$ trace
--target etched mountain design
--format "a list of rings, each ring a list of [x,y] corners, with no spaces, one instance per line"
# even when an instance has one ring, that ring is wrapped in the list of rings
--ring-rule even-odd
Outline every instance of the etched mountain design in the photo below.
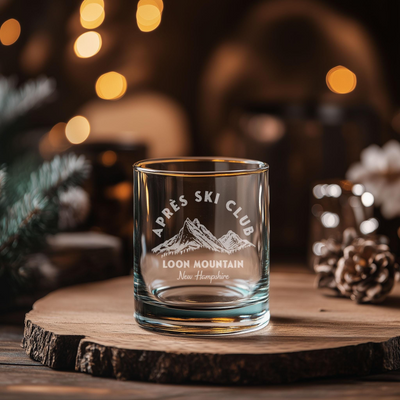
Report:
[[[251,247],[251,246],[255,247],[252,243],[244,239],[243,239],[237,234],[231,230],[229,230],[226,234],[222,236],[219,240],[225,249],[230,252],[234,252],[239,251],[247,247]]]
[[[217,252],[230,254],[248,247],[256,247],[252,243],[242,238],[231,230],[219,239],[216,238],[205,226],[201,224],[197,218],[192,221],[188,218],[187,218],[184,223],[178,234],[152,249],[152,252],[163,256],[170,255],[183,254],[183,253],[200,249],[206,249]]]

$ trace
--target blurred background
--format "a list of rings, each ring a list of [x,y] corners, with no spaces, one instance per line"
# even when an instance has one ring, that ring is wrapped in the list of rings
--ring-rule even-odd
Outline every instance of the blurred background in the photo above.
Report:
[[[400,3],[396,0],[240,0],[72,0],[50,1],[0,0],[0,165],[4,164],[18,187],[18,170],[30,172],[59,155],[66,157],[71,153],[84,156],[91,163],[91,175],[79,186],[58,193],[58,233],[48,240],[40,255],[27,250],[27,257],[17,263],[18,276],[37,269],[42,282],[53,282],[42,289],[129,272],[131,267],[132,213],[131,164],[143,158],[194,155],[214,155],[260,159],[271,166],[271,261],[305,261],[320,253],[320,240],[341,232],[350,225],[362,234],[383,233],[389,237],[394,251],[399,250],[400,190],[400,62],[398,44],[400,37]],[[99,269],[98,248],[109,256],[100,256],[103,267]],[[4,210],[10,220],[10,203]]]

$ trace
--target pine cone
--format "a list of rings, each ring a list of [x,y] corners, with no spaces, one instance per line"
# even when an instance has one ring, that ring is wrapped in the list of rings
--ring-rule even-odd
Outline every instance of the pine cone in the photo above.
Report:
[[[317,273],[317,288],[328,288],[338,291],[344,296],[350,298],[358,303],[377,303],[383,301],[394,286],[395,277],[399,270],[394,257],[387,244],[387,238],[383,236],[368,238],[357,237],[354,229],[349,228],[344,231],[342,243],[332,239],[322,241],[321,255],[315,259],[314,268]]]
[[[327,288],[335,290],[338,290],[336,285],[335,274],[339,260],[343,257],[343,250],[357,237],[356,231],[352,228],[348,228],[343,233],[342,243],[333,238],[326,239],[321,241],[322,245],[321,250],[321,256],[315,257],[314,262],[314,269],[317,274],[317,288]]]
[[[392,289],[394,285],[396,271],[398,270],[398,266],[395,262],[395,259],[388,246],[380,241],[362,238],[356,238],[353,243],[345,248],[343,257],[339,260],[335,274],[336,287],[341,294],[354,300],[358,303],[377,303],[383,301]]]

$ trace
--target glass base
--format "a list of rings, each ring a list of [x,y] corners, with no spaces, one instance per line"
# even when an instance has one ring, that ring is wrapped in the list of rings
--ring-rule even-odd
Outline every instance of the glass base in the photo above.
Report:
[[[145,329],[160,333],[193,336],[210,336],[231,335],[251,332],[262,328],[268,325],[270,318],[269,305],[268,301],[265,301],[246,306],[219,310],[214,309],[185,309],[166,307],[146,303],[136,299],[135,304],[136,311],[134,315],[136,320],[141,327]]]

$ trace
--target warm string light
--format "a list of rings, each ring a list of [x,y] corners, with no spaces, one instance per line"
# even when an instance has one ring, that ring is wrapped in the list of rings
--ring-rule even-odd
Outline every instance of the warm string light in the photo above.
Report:
[[[80,10],[80,21],[82,26],[87,29],[94,29],[100,26],[103,22],[105,18],[104,1],[102,0],[84,0],[81,5]]]
[[[370,219],[363,221],[360,225],[360,229],[361,233],[366,234],[370,234],[375,231],[379,227],[379,223],[377,219],[373,218],[370,218]]]
[[[11,45],[17,41],[20,35],[21,31],[21,27],[19,22],[15,19],[9,19],[3,23],[0,29],[0,40],[3,45],[7,46]]]
[[[41,155],[44,159],[48,159],[53,158],[54,154],[62,152],[66,150],[71,147],[71,143],[67,139],[65,133],[66,123],[60,122],[55,125],[50,131],[41,138],[39,145],[39,151]]]
[[[100,76],[97,81],[95,87],[97,95],[101,98],[107,100],[116,100],[120,98],[125,94],[127,87],[127,83],[124,76],[116,72],[109,72]],[[81,3],[80,12],[80,17],[82,26],[88,29],[93,29],[99,26],[105,19],[104,0],[85,0]],[[74,44],[74,51],[77,56],[81,58],[88,58],[93,56],[100,51],[102,44],[102,39],[100,34],[94,31],[84,33],[77,38]],[[146,25],[146,29],[155,29],[161,21],[161,14],[163,7],[162,0],[141,0],[140,5],[146,8],[140,7],[140,14],[143,18]],[[84,127],[84,122],[80,120],[79,130],[76,125],[77,123],[73,118],[68,124],[66,130],[66,136],[70,142],[75,144],[83,142],[88,136],[90,132],[90,124],[87,122],[88,129]],[[69,127],[70,122],[74,128],[72,131]],[[160,20],[155,19],[158,15]],[[78,131],[79,134],[73,133]]]
[[[336,184],[317,184],[313,189],[314,198],[321,199],[324,197],[329,197],[338,198],[342,195],[342,190],[340,186]]]
[[[58,123],[49,131],[48,136],[48,141],[52,148],[58,151],[61,151],[67,149],[70,145],[70,143],[66,140],[65,131],[66,127],[66,123],[62,122]]]
[[[87,29],[94,29],[101,25],[105,17],[104,4],[104,0],[84,0],[80,7],[80,18],[82,26]],[[93,56],[100,51],[102,44],[102,39],[100,34],[94,31],[84,33],[77,38],[74,44],[74,53],[80,58],[88,58]]]
[[[117,159],[117,155],[114,151],[108,150],[107,150],[100,155],[100,159],[102,164],[107,167],[113,166],[116,163]]]
[[[90,126],[89,122],[85,117],[81,116],[75,116],[69,120],[65,128],[65,133],[66,137],[70,143],[74,144],[78,144],[82,143],[89,137],[90,131]]]
[[[132,194],[132,183],[127,181],[125,181],[110,187],[108,187],[105,193],[108,198],[117,200],[122,201],[127,201],[131,200]]]
[[[163,0],[139,0],[136,16],[139,29],[143,32],[150,32],[156,29],[160,25],[161,21],[162,14],[163,8]]]
[[[333,68],[327,73],[326,78],[326,82],[328,87],[333,93],[340,94],[346,94],[352,92],[355,88],[357,84],[357,80],[356,76],[353,72],[346,68],[342,66],[338,66]]]
[[[373,195],[371,194],[373,193],[365,192],[364,192],[361,197],[362,204],[366,207],[370,207],[374,205],[375,200]]]
[[[45,135],[43,137],[39,145],[39,150],[42,156],[47,159],[51,155],[67,150],[72,144],[79,144],[84,142],[88,137],[90,133],[90,125],[88,120],[82,116],[75,116],[68,121],[68,123],[61,122],[57,124]]]
[[[93,56],[99,52],[101,48],[102,44],[102,39],[100,34],[93,31],[83,33],[83,34],[79,36],[75,42],[74,46],[74,50],[76,55],[81,58],[88,58]]]
[[[105,4],[104,1],[105,0],[85,0],[81,3],[80,12],[82,13],[86,6],[90,5],[91,4],[97,4],[104,9]]]
[[[340,222],[340,218],[339,217],[336,213],[328,212],[324,212],[321,216],[321,222],[324,227],[329,228],[334,228],[338,226]]]
[[[127,82],[124,76],[116,72],[112,71],[104,74],[99,77],[96,83],[95,89],[98,96],[103,99],[108,100],[116,100],[120,98],[125,94],[127,87]]]
[[[142,5],[148,4],[155,5],[159,10],[162,14],[164,7],[163,0],[141,0],[138,2]]]

